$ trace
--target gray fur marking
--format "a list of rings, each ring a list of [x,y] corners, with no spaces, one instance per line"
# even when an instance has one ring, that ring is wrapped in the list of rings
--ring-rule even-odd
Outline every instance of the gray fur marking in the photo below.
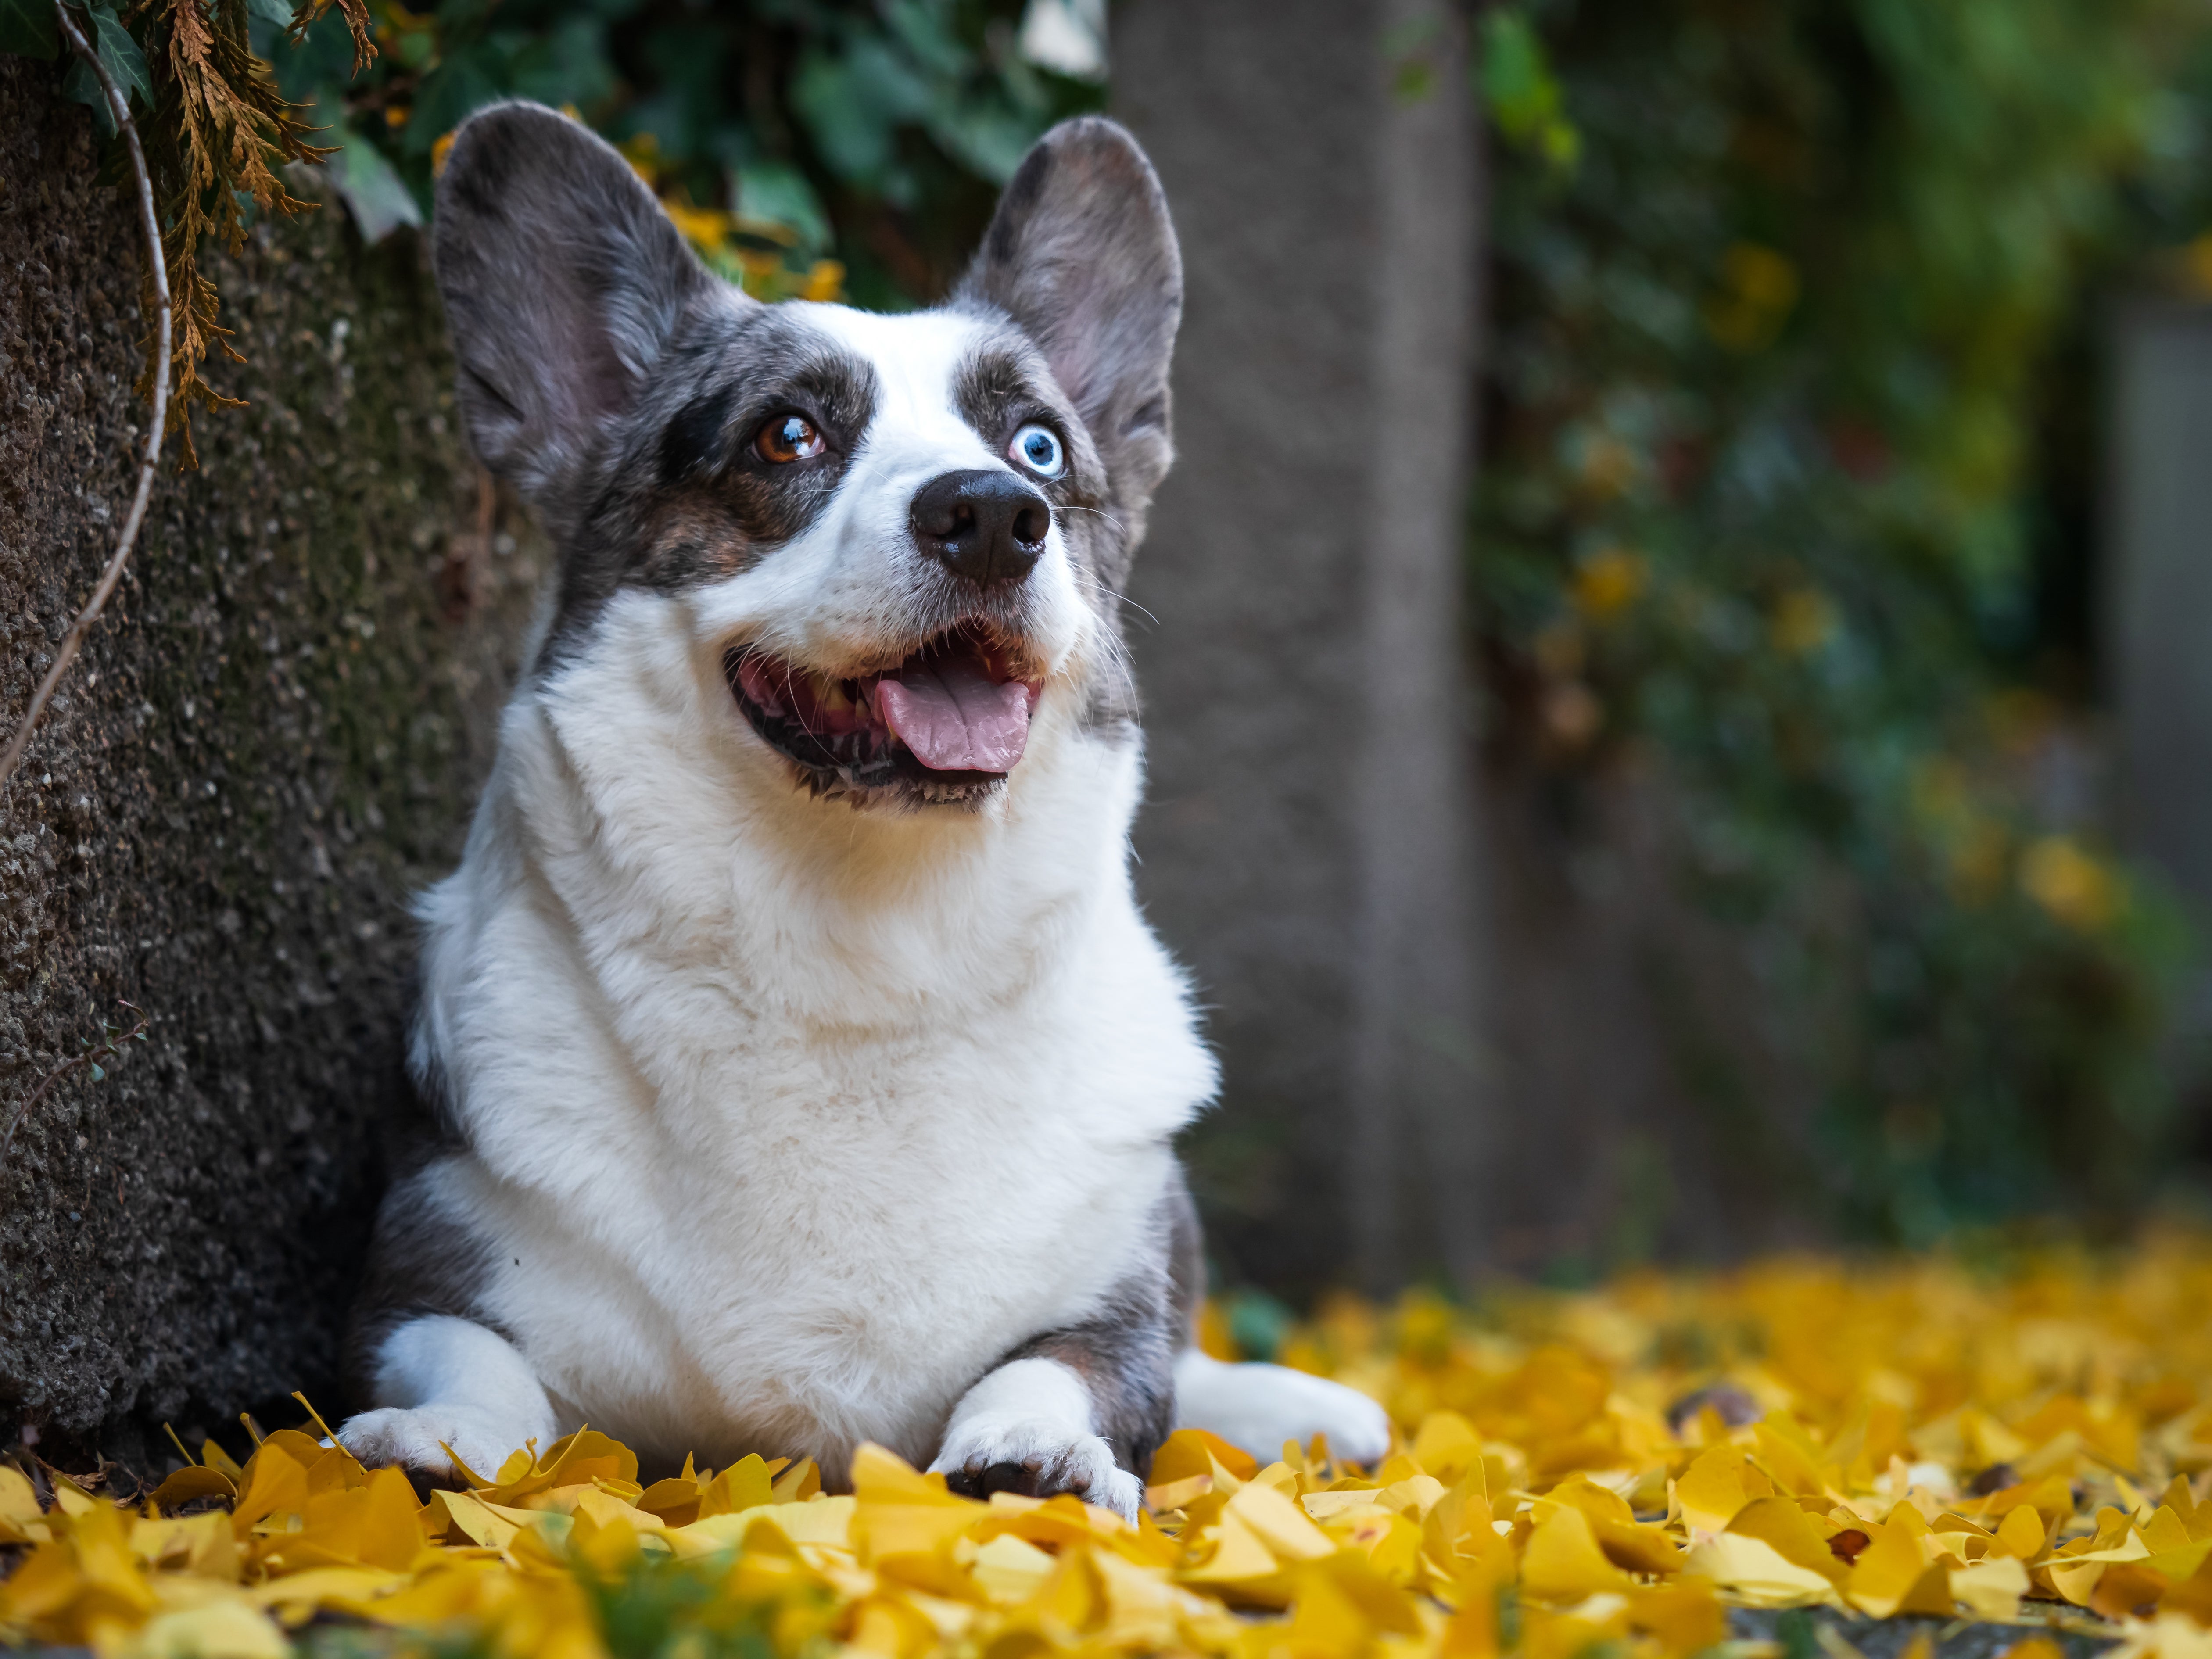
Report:
[[[1150,162],[1127,130],[1106,118],[1088,116],[1057,125],[1033,147],[1003,193],[981,251],[957,295],[955,302],[1002,311],[1036,342],[1088,428],[1113,480],[1110,508],[1123,522],[1121,558],[1099,573],[1109,588],[1121,586],[1152,495],[1173,459],[1169,367],[1183,300],[1180,255],[1164,193]]]
[[[687,312],[730,292],[702,267],[652,195],[616,150],[576,122],[535,105],[512,102],[480,111],[460,128],[437,191],[434,265],[459,359],[459,396],[479,455],[495,472],[512,479],[552,522],[566,520],[576,504],[568,496],[607,422],[629,410],[654,362]]]
[[[357,1296],[343,1356],[345,1385],[356,1401],[365,1406],[373,1401],[378,1353],[386,1336],[418,1316],[446,1315],[466,1318],[507,1334],[482,1309],[482,1297],[495,1270],[490,1242],[441,1202],[434,1191],[438,1159],[435,1155],[393,1182],[380,1205],[364,1281]]]
[[[1081,1377],[1092,1398],[1095,1431],[1110,1445],[1118,1465],[1143,1477],[1159,1444],[1173,1429],[1175,1407],[1174,1361],[1188,1342],[1203,1279],[1197,1216],[1179,1164],[1152,1216],[1150,1254],[1115,1290],[1098,1315],[1078,1325],[1038,1334],[1009,1351],[991,1369],[1029,1358],[1048,1358],[1066,1365]],[[983,1475],[961,1471],[947,1476],[952,1489],[983,1495]]]

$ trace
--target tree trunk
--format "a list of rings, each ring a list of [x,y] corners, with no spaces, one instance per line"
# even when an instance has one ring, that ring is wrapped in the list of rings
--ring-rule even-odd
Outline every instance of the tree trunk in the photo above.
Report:
[[[159,1424],[219,1431],[241,1406],[297,1413],[282,1398],[296,1387],[333,1412],[337,1341],[382,1170],[382,1130],[402,1086],[402,1039],[414,944],[408,897],[455,860],[521,639],[543,548],[487,491],[463,446],[424,247],[410,234],[368,250],[335,209],[258,229],[242,256],[216,264],[226,318],[249,365],[216,366],[214,378],[250,406],[197,418],[202,471],[162,480],[130,573],[0,803],[0,1134],[15,1133],[0,1172],[0,1437],[140,1462]],[[11,726],[110,550],[137,462],[140,249],[131,216],[105,184],[88,110],[58,99],[59,67],[0,57],[0,714]],[[147,1036],[94,1076],[85,1046],[134,1019],[124,1001],[145,1011]]]

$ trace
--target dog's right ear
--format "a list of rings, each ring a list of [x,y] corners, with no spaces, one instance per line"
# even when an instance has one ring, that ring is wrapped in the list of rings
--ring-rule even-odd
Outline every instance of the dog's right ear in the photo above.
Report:
[[[621,154],[575,121],[541,106],[517,101],[483,109],[459,129],[436,191],[434,264],[458,361],[458,394],[477,452],[488,466],[546,507],[562,480],[593,453],[609,422],[627,411],[685,310],[725,286],[711,278]]]

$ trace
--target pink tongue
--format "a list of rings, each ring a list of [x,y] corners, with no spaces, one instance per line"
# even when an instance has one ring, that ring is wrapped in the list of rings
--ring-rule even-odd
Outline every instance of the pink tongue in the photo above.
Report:
[[[902,670],[897,678],[887,674],[874,684],[873,697],[884,724],[931,770],[1006,773],[1020,760],[1025,747],[1030,709],[1028,687],[1018,681],[995,684],[973,658],[952,655]]]

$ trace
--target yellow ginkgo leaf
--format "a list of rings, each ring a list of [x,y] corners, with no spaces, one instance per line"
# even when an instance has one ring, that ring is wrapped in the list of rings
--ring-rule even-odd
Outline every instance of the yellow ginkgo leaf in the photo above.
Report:
[[[1257,1461],[1207,1431],[1187,1427],[1173,1433],[1157,1449],[1148,1478],[1156,1484],[1169,1485],[1224,1469],[1238,1484],[1250,1480],[1260,1472]]]
[[[1521,1563],[1521,1584],[1528,1595],[1547,1601],[1571,1602],[1593,1595],[1626,1590],[1635,1582],[1608,1559],[1601,1548],[1588,1515],[1568,1504],[1553,1507],[1533,1530]]]
[[[1725,1528],[1738,1512],[1754,1498],[1773,1495],[1773,1485],[1743,1451],[1732,1446],[1717,1446],[1700,1453],[1674,1482],[1674,1496],[1685,1522],[1698,1532],[1717,1532]]]
[[[1054,1570],[1054,1556],[1009,1532],[994,1538],[976,1549],[969,1565],[975,1583],[991,1600],[1006,1604],[1024,1601],[1036,1595]]]
[[[43,1521],[43,1510],[31,1482],[17,1469],[0,1463],[0,1544],[19,1545],[40,1541],[49,1535]]]
[[[1729,1532],[1708,1538],[1691,1548],[1683,1567],[1685,1580],[1705,1580],[1752,1606],[1793,1607],[1838,1602],[1837,1589],[1826,1575],[1787,1559],[1764,1538]]]
[[[2045,1536],[2039,1516],[2033,1506],[2023,1504],[2007,1512],[1996,1530],[1996,1539],[2010,1554],[2024,1561],[2033,1561],[2042,1553],[2045,1543]]]
[[[772,1501],[774,1480],[787,1466],[781,1459],[771,1463],[753,1453],[721,1471],[701,1490],[695,1520],[718,1515],[733,1513]],[[668,1516],[672,1525],[689,1524]]]
[[[1728,1532],[1763,1540],[1787,1561],[1818,1574],[1832,1583],[1843,1583],[1850,1568],[1832,1551],[1827,1540],[1828,1529],[1819,1527],[1794,1498],[1774,1497],[1753,1500],[1729,1522]]]
[[[1976,1618],[2004,1622],[2017,1616],[2021,1600],[2031,1588],[2027,1569],[2018,1558],[2009,1555],[1993,1554],[1948,1573],[1948,1589],[1962,1613]]]
[[[1948,1616],[1954,1610],[1946,1570],[1929,1562],[1918,1540],[1929,1532],[1923,1521],[1917,1529],[1911,1523],[1918,1517],[1907,1505],[1899,1504],[1890,1521],[1872,1528],[1869,1545],[1860,1553],[1845,1582],[1844,1593],[1850,1602],[1862,1611],[1880,1618],[1911,1612]]]
[[[161,1614],[147,1622],[131,1645],[132,1659],[290,1659],[291,1645],[274,1621],[248,1601],[227,1599],[192,1609]]]
[[[1242,1516],[1224,1512],[1217,1525],[1210,1530],[1210,1548],[1204,1559],[1181,1572],[1182,1582],[1239,1591],[1249,1596],[1264,1594],[1280,1595],[1285,1591],[1278,1556]]]
[[[1409,1450],[1412,1459],[1426,1473],[1448,1486],[1470,1472],[1482,1468],[1483,1437],[1468,1419],[1455,1411],[1441,1410],[1430,1413],[1424,1420]]]

